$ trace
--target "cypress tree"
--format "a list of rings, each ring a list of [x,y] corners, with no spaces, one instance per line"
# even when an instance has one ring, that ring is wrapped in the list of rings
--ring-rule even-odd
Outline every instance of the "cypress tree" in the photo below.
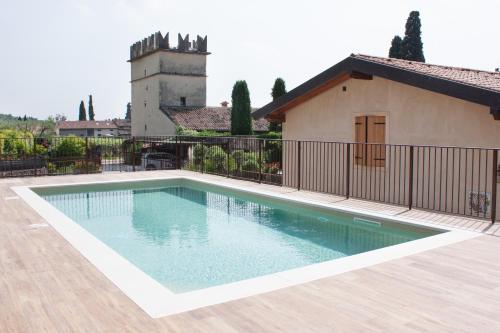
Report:
[[[129,102],[128,104],[127,102],[126,111],[125,119],[130,120],[131,118],[131,103]]]
[[[234,84],[232,92],[231,124],[231,135],[252,135],[251,107],[250,96],[246,81],[242,80],[243,81],[238,81]]]
[[[402,58],[401,54],[402,40],[400,36],[396,35],[392,40],[391,45],[389,52],[389,57],[392,58],[400,59]]]
[[[86,115],[86,111],[85,106],[83,100],[82,100],[80,104],[79,111],[79,121],[85,121],[87,120]]]
[[[95,115],[93,105],[92,95],[89,95],[88,109],[89,115],[89,120],[95,120]]]
[[[273,99],[273,101],[287,93],[286,88],[285,81],[281,78],[277,78],[272,89],[271,95]],[[272,131],[281,131],[281,124],[275,122],[271,122],[269,126],[269,130]]]
[[[421,62],[425,62],[425,58],[423,52],[423,44],[421,38],[421,23],[418,11],[412,11],[409,16],[406,23],[405,37],[404,38],[401,47],[401,55],[403,59]]]

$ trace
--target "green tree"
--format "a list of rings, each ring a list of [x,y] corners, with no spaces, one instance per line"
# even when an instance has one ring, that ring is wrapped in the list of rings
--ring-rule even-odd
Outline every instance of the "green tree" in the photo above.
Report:
[[[389,57],[392,58],[401,59],[401,54],[402,40],[400,36],[398,35],[397,35],[392,39],[391,46],[389,52]]]
[[[401,55],[402,59],[421,62],[425,62],[425,58],[423,52],[423,44],[421,38],[421,23],[418,11],[412,11],[409,15],[406,24],[405,36],[402,42],[401,49]]]
[[[85,107],[83,100],[82,100],[79,107],[79,121],[85,121],[87,120],[86,116],[86,112]]]
[[[252,135],[251,107],[250,96],[246,81],[242,80],[235,83],[232,92],[231,124],[231,135]]]
[[[128,104],[127,102],[126,111],[125,119],[130,120],[131,120],[131,103],[129,102]]]
[[[277,78],[272,89],[271,94],[273,101],[286,94],[287,93],[286,88],[285,81],[281,78]],[[281,131],[281,124],[280,124],[276,122],[271,122],[269,126],[269,130],[272,131]]]
[[[93,105],[92,95],[89,95],[88,109],[89,115],[89,120],[95,120],[95,115]]]

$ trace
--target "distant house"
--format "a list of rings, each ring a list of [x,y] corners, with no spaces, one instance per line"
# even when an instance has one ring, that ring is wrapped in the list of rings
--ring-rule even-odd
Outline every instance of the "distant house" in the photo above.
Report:
[[[119,135],[119,128],[114,120],[104,120],[102,121],[63,121],[57,122],[56,127],[56,133],[61,136],[66,136],[71,135],[85,137],[85,136],[106,137],[113,137]]]
[[[113,121],[117,127],[118,133],[117,135],[120,137],[130,137],[131,135],[131,121],[128,119],[113,119]]]
[[[500,143],[500,73],[445,66],[395,59],[361,55],[352,55],[292,90],[285,95],[252,113],[255,119],[265,118],[271,121],[283,122],[283,139],[401,144],[498,147]]]

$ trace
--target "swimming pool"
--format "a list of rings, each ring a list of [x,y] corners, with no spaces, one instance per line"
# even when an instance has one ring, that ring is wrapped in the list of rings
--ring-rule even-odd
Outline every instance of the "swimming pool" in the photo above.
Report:
[[[173,178],[148,181],[120,182],[41,187],[28,189],[40,200],[31,203],[45,218],[48,213],[57,215],[54,227],[99,268],[116,284],[129,285],[121,288],[152,316],[159,316],[279,288],[315,279],[358,266],[349,258],[367,258],[367,254],[375,255],[388,248],[396,248],[446,234],[446,230],[397,222],[361,214],[349,214],[305,202],[284,200],[278,196],[262,195],[239,189],[185,178]],[[211,301],[203,300],[204,295],[210,295]],[[71,225],[72,231],[63,230]],[[169,304],[157,304],[170,300]]]

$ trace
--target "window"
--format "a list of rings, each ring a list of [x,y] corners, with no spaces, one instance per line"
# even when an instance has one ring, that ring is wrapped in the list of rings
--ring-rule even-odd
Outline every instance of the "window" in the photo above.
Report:
[[[355,142],[360,144],[355,145],[355,164],[360,165],[383,167],[385,166],[386,151],[385,142],[385,116],[357,116],[355,119]]]
[[[186,97],[180,97],[180,106],[186,106]]]

